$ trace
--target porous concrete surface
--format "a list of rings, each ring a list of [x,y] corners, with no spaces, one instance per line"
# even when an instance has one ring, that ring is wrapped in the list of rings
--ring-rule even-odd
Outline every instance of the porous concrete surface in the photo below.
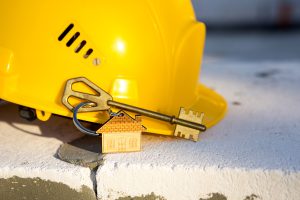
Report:
[[[212,35],[208,34],[206,54],[204,60],[201,81],[222,95],[227,99],[229,107],[227,115],[223,121],[201,135],[201,141],[197,143],[184,140],[165,137],[143,136],[143,151],[138,153],[105,155],[104,164],[100,166],[97,173],[98,195],[99,199],[121,199],[127,197],[135,198],[153,194],[157,199],[180,200],[218,200],[252,200],[256,199],[273,200],[298,200],[300,196],[300,95],[300,59],[299,32],[293,33],[244,33],[237,34],[227,34]]]
[[[57,157],[62,160],[67,162],[85,167],[89,167],[92,171],[93,170],[103,163],[103,156],[101,148],[102,146],[100,137],[93,137],[86,135],[71,142],[62,144],[57,152]]]
[[[58,199],[95,199],[95,194],[93,189],[94,183],[91,175],[92,173],[90,169],[70,164],[56,158],[56,153],[61,144],[68,142],[82,136],[74,127],[70,119],[55,116],[46,122],[41,122],[37,120],[33,122],[29,122],[18,117],[18,109],[16,105],[8,104],[0,106],[0,181],[1,185],[0,194],[0,199],[22,199],[23,197],[29,199],[56,199],[53,197],[61,197]],[[20,187],[11,185],[19,183],[23,183]],[[39,183],[36,187],[34,181]],[[56,190],[57,196],[53,195]],[[13,193],[8,191],[16,191]],[[20,194],[15,196],[13,194]],[[61,188],[61,190],[56,189]]]

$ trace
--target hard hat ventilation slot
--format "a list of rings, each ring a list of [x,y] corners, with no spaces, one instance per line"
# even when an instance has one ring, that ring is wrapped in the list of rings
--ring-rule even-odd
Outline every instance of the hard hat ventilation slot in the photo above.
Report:
[[[84,40],[75,48],[75,53],[79,53],[84,46],[85,46],[87,42]]]
[[[67,43],[67,45],[66,43],[67,47],[70,47],[74,42],[80,35],[79,31],[78,33],[77,31],[70,39]]]
[[[86,59],[93,53],[93,49],[89,49],[84,56],[85,60]]]
[[[70,23],[66,28],[60,35],[58,38],[58,40],[66,44],[67,47],[71,47],[73,45],[74,47],[73,52],[76,52],[74,53],[79,54],[81,51],[83,55],[84,60],[90,58],[93,53],[94,53],[94,49],[92,48],[87,48],[87,41],[85,40],[78,40],[79,36],[81,36],[81,32],[74,30],[75,31],[71,33],[71,30],[73,30],[75,26],[73,23]],[[95,66],[97,66],[101,64],[101,62],[100,58],[96,57],[97,58],[93,58],[92,63]],[[67,36],[69,40],[66,43],[63,41]],[[84,38],[84,33],[83,36]]]
[[[58,38],[59,41],[62,41],[65,37],[72,29],[74,26],[74,24],[70,24],[62,33]]]

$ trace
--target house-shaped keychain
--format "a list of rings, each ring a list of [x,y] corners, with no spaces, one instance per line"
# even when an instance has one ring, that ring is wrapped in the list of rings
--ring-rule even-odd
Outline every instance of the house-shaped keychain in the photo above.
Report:
[[[141,133],[147,129],[141,124],[142,119],[140,115],[136,115],[134,119],[124,111],[119,111],[116,115],[106,122],[97,132],[98,134],[102,134],[102,153],[109,153],[128,152],[141,151]]]

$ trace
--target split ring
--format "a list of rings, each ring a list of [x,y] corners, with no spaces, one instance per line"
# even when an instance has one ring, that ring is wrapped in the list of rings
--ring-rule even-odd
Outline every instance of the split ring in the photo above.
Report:
[[[73,109],[73,122],[77,129],[81,132],[87,135],[94,136],[100,137],[98,136],[100,135],[95,132],[97,131],[93,131],[86,128],[82,126],[77,117],[77,114],[80,108],[86,106],[94,104],[90,102],[83,102],[79,104]]]

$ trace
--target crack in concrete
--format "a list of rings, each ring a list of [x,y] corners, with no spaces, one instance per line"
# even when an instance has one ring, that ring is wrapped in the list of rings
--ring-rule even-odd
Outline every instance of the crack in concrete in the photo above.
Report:
[[[66,162],[77,165],[85,167],[88,167],[90,170],[90,178],[93,184],[93,190],[98,200],[97,185],[98,185],[96,176],[99,166],[103,165],[103,160],[104,156],[101,152],[101,142],[93,137],[88,136],[84,136],[71,142],[62,144],[59,149],[58,149],[56,154],[55,157]]]
[[[90,176],[91,180],[93,183],[93,190],[95,194],[97,200],[98,200],[98,194],[97,190],[98,184],[96,174],[97,176],[97,171],[100,165],[98,165],[98,166],[92,169],[90,169]]]
[[[101,142],[93,137],[85,136],[75,140],[69,143],[64,144],[59,148],[55,157],[60,159],[66,162],[85,167],[88,167],[90,170],[90,179],[93,184],[92,190],[94,193],[96,199],[98,200],[98,189],[97,172],[99,168],[104,165],[103,161],[105,156],[101,152]],[[152,192],[151,194],[147,194],[140,196],[127,196],[119,197],[118,200],[161,200],[167,200],[164,197],[155,195],[156,194]],[[222,194],[218,193],[211,193],[205,198],[201,198],[198,200],[227,200],[227,197]],[[246,196],[244,200],[254,200],[260,197],[252,193],[252,195]]]
[[[101,148],[99,140],[89,136],[84,136],[71,142],[62,144],[57,151],[56,156],[56,158],[58,158],[66,162],[77,165],[85,167],[89,167],[91,169],[97,168],[98,166],[102,164],[103,160],[103,156],[101,153]]]

